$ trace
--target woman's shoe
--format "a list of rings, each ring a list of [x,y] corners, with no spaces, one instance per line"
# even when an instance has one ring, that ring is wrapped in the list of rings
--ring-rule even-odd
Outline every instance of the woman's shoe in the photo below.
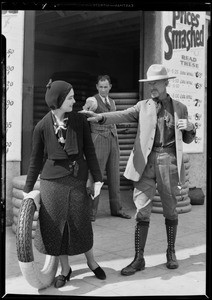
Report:
[[[55,281],[54,286],[57,288],[63,287],[64,286],[66,282],[70,280],[70,278],[72,271],[71,266],[70,269],[67,275],[68,276],[61,275],[57,276],[56,280]]]
[[[99,266],[95,269],[93,271],[89,266],[88,264],[88,266],[90,269],[95,275],[98,279],[102,280],[106,279],[106,275],[103,269]]]

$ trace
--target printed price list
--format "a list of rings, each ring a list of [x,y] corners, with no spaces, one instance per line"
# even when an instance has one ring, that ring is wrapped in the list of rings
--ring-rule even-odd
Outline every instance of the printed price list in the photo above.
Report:
[[[199,145],[203,141],[204,127],[204,94],[203,73],[195,70],[193,71],[189,70],[189,71],[167,68],[167,70],[170,76],[176,76],[176,78],[169,81],[169,85],[168,88],[170,92],[170,96],[174,99],[180,101],[186,105],[188,109],[189,119],[195,126],[196,130],[196,137],[194,141],[192,147],[195,145]],[[187,152],[191,152],[188,149]],[[187,146],[185,145],[184,149]]]
[[[6,104],[6,157],[7,161],[21,161],[21,143],[22,121],[22,107],[23,67],[23,53],[24,31],[24,11],[2,11],[2,32],[6,38]]]
[[[205,12],[189,12],[168,11],[163,13],[163,41],[162,45],[163,57],[162,62],[167,69],[168,75],[176,78],[169,80],[169,84],[167,88],[168,92],[172,98],[181,102],[187,106],[189,119],[195,126],[196,130],[196,138],[192,143],[183,145],[183,151],[189,153],[198,153],[203,152],[204,134],[204,129],[205,85],[205,58],[206,54],[205,49]]]

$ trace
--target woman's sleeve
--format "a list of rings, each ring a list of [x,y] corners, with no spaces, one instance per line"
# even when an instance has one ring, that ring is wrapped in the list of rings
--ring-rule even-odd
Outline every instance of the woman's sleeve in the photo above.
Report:
[[[84,149],[83,149],[88,165],[88,167],[93,177],[94,181],[95,182],[102,181],[102,177],[97,158],[95,151],[95,148],[92,139],[88,122],[85,116],[83,116],[83,145]]]
[[[28,193],[28,192],[32,191],[35,184],[39,174],[43,166],[44,148],[43,132],[40,124],[38,123],[34,130],[33,135],[32,150],[31,154],[29,167],[28,169],[26,181],[24,189],[24,192]]]

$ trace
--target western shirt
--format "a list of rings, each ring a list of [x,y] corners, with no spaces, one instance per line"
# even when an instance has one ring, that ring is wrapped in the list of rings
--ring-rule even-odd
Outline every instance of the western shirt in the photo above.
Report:
[[[158,105],[160,106],[160,107],[157,113],[156,133],[155,134],[154,142],[153,146],[158,147],[166,147],[173,146],[175,142],[175,130],[174,125],[175,127],[174,118],[174,111],[172,101],[170,97],[168,96],[167,98],[161,101],[160,100]]]

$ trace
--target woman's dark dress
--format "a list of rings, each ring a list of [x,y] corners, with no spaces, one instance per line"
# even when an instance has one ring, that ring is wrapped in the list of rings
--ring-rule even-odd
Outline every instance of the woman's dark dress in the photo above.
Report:
[[[86,182],[89,168],[95,181],[102,181],[102,178],[90,133],[90,129],[86,119],[84,116],[74,112],[68,114],[68,126],[65,151],[60,145],[54,132],[53,123],[51,111],[36,125],[33,136],[33,148],[25,187],[24,191],[28,193],[32,190],[40,172],[42,170],[40,177],[41,204],[38,223],[34,240],[35,246],[39,252],[46,254],[55,256],[64,255],[74,255],[84,253],[91,249],[93,245],[93,234],[89,211],[89,201],[86,190]],[[78,171],[75,173],[72,164],[75,160],[78,165]]]

